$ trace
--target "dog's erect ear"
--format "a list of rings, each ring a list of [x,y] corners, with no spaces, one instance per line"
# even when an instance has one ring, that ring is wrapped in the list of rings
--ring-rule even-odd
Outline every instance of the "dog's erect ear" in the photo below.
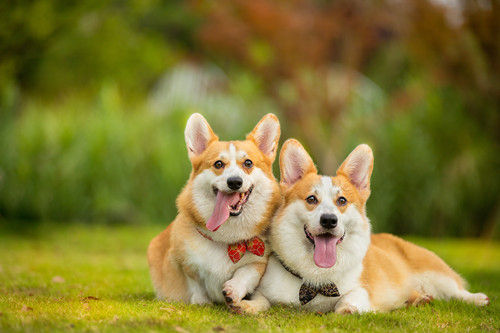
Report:
[[[218,140],[218,138],[214,133],[205,119],[201,114],[195,113],[190,116],[187,122],[185,130],[185,139],[187,147],[188,153],[189,158],[191,159],[203,153],[210,143],[214,141]]]
[[[246,139],[254,141],[255,143],[264,154],[273,161],[274,161],[276,154],[277,149],[280,136],[280,126],[278,118],[273,114],[269,113],[262,118],[252,131],[251,133],[247,135]]]
[[[374,161],[372,149],[367,144],[361,144],[353,150],[342,164],[337,171],[337,175],[345,175],[356,187],[362,196],[367,199],[370,193],[370,179],[373,168],[373,161]]]
[[[311,158],[300,143],[294,139],[288,139],[283,145],[280,155],[281,184],[288,186],[292,185],[309,173],[317,173],[317,170]]]

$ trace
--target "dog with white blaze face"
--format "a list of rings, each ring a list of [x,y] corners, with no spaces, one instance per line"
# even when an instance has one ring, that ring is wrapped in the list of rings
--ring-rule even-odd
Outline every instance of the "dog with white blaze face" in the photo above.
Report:
[[[280,134],[279,120],[272,113],[264,116],[244,141],[219,141],[207,122],[200,114],[193,114],[188,120],[185,131],[185,138],[192,171],[189,180],[177,199],[178,215],[168,227],[151,241],[148,250],[148,259],[153,285],[158,298],[197,304],[215,302],[225,302],[233,311],[239,311],[239,304],[246,295],[253,292],[265,271],[270,251],[264,235],[276,210],[281,204],[282,199],[279,186],[272,172],[272,164],[275,158]]]
[[[373,153],[368,145],[359,145],[345,160],[334,177],[318,175],[316,167],[310,157],[298,141],[291,139],[284,143],[280,156],[281,186],[285,202],[277,212],[271,226],[269,240],[273,250],[266,272],[251,299],[242,301],[239,307],[245,312],[254,313],[268,309],[272,303],[287,304],[313,311],[347,313],[374,311],[387,311],[407,305],[416,305],[429,302],[433,299],[460,299],[478,305],[485,305],[489,303],[488,297],[481,293],[472,294],[466,290],[464,280],[436,255],[425,249],[389,234],[371,234],[371,226],[366,214],[366,202],[370,194],[370,179],[373,167]]]

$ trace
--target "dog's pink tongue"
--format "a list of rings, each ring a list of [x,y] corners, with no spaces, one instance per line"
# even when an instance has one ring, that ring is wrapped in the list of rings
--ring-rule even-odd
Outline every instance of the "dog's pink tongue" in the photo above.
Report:
[[[225,193],[221,191],[218,191],[215,205],[213,213],[209,219],[206,223],[207,229],[214,231],[218,229],[229,217],[229,206],[233,206],[238,202],[240,198],[240,194],[238,192],[230,193]]]
[[[315,246],[314,253],[314,258],[315,264],[319,267],[325,268],[329,268],[335,265],[336,261],[336,246],[339,239],[332,236],[320,235],[314,237]]]

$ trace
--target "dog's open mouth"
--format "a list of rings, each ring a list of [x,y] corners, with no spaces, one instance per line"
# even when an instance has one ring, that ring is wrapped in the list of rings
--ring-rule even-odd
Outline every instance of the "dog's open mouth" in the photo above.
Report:
[[[244,205],[248,200],[253,189],[253,185],[248,191],[244,192],[237,192],[227,193],[214,188],[214,192],[216,195],[216,200],[213,213],[206,223],[206,227],[211,231],[215,231],[231,216],[237,216],[241,214]]]
[[[250,195],[252,191],[253,187],[251,187],[248,191],[241,193],[239,193],[240,197],[239,201],[235,204],[229,206],[229,211],[231,216],[237,216],[241,214],[243,207],[243,205],[247,202]]]
[[[307,239],[313,244],[314,248],[314,258],[315,264],[319,267],[325,268],[329,268],[335,265],[337,257],[337,245],[341,243],[345,236],[345,232],[342,237],[337,237],[329,233],[321,234],[314,236],[308,230],[306,225],[304,225],[304,231]]]

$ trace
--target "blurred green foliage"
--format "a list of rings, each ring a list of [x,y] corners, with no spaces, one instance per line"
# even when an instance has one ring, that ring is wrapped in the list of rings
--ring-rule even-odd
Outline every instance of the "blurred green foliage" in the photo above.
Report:
[[[400,234],[412,233],[439,236],[447,235],[460,236],[493,236],[494,226],[499,224],[499,217],[495,211],[498,205],[500,159],[497,144],[491,141],[464,110],[464,104],[455,92],[448,89],[436,89],[406,112],[399,114],[387,114],[377,121],[354,132],[350,136],[353,143],[361,137],[365,136],[375,149],[375,169],[372,181],[372,196],[368,204],[368,209],[376,231],[388,230]],[[372,130],[375,123],[381,124],[379,128]],[[361,132],[368,133],[364,135],[353,134]]]
[[[175,197],[188,177],[190,168],[182,139],[184,122],[188,119],[181,113],[162,118],[145,116],[139,111],[124,113],[119,108],[108,105],[93,106],[64,104],[64,110],[46,110],[37,106],[27,106],[23,117],[2,128],[0,136],[1,157],[0,210],[5,218],[25,221],[31,223],[38,220],[54,219],[60,221],[138,222],[148,220],[162,220],[175,217]]]
[[[78,91],[89,94],[96,93],[105,79],[119,82],[122,89],[141,98],[164,70],[182,58],[193,43],[191,36],[197,21],[196,16],[187,10],[186,5],[181,1],[165,1],[149,0],[118,1],[108,0],[101,1],[87,0],[74,3],[58,0],[44,0],[40,1],[9,1],[0,3],[0,89],[10,84],[19,85],[23,91],[42,98],[51,99],[65,93]]]
[[[65,222],[73,221],[138,224],[152,222],[167,223],[174,219],[176,214],[175,200],[189,176],[191,169],[184,141],[184,128],[190,113],[202,111],[195,109],[175,109],[167,114],[154,114],[147,105],[142,104],[124,112],[123,98],[115,85],[108,84],[103,86],[95,100],[70,99],[59,105],[48,105],[27,101],[21,116],[12,117],[3,116],[3,121],[0,125],[0,218],[8,223],[27,226],[48,220]],[[221,139],[244,139],[244,133],[250,132],[257,122],[259,115],[242,111],[239,117],[229,117],[223,112],[209,114],[205,114]]]
[[[87,0],[72,4],[57,0],[4,2],[0,3],[0,223],[31,225],[41,220],[145,223],[153,221],[167,224],[175,215],[175,199],[191,172],[182,134],[189,113],[202,112],[222,139],[242,139],[265,112],[276,112],[282,124],[282,141],[293,136],[304,144],[323,173],[332,174],[351,149],[363,141],[371,145],[376,155],[368,213],[376,230],[404,234],[500,237],[500,68],[500,7],[495,0],[478,1],[466,0],[453,9],[437,2],[418,0],[377,2],[296,0],[287,2],[221,0],[218,4],[196,0],[187,1]]]

